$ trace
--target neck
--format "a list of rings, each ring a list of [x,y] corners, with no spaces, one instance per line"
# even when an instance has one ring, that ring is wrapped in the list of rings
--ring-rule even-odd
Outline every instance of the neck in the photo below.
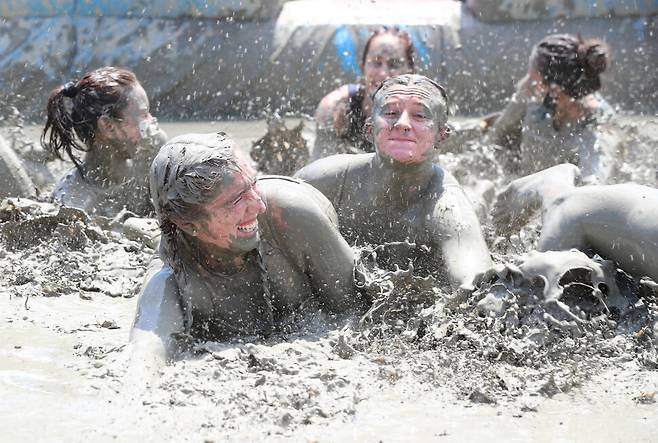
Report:
[[[559,100],[555,108],[553,119],[557,128],[569,123],[576,123],[588,115],[590,111],[588,104],[590,102],[584,99],[578,100],[574,100],[566,96],[562,96]]]
[[[397,162],[383,158],[376,154],[373,159],[373,173],[378,191],[378,199],[383,199],[391,203],[408,203],[420,197],[430,184],[434,174],[432,162],[428,159],[421,163],[407,164]]]
[[[101,181],[110,184],[117,184],[125,181],[129,174],[129,162],[125,159],[119,159],[113,156],[113,153],[116,152],[112,145],[104,143],[97,143],[87,154],[85,158],[84,165],[88,178],[95,181]]]
[[[228,250],[209,243],[202,242],[195,238],[190,242],[191,246],[197,250],[201,261],[206,267],[212,270],[227,273],[235,273],[242,269],[247,258],[248,252],[237,252]]]

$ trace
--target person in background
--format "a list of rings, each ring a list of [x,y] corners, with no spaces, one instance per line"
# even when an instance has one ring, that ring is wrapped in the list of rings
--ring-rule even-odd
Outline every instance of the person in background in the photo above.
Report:
[[[547,36],[534,46],[530,55],[528,73],[517,85],[517,89],[502,114],[488,131],[485,141],[503,146],[503,163],[508,171],[518,176],[530,174],[567,161],[580,167],[586,183],[604,183],[610,181],[614,173],[614,158],[618,139],[615,134],[606,124],[613,115],[613,110],[598,92],[601,87],[601,75],[610,64],[609,47],[601,41],[568,34],[556,34]]]
[[[384,79],[396,75],[415,72],[414,49],[411,38],[408,33],[397,28],[381,28],[373,33],[367,41],[362,55],[361,66],[364,82],[344,85],[325,96],[318,105],[315,116],[317,126],[315,143],[311,153],[311,161],[339,153],[373,152],[373,148],[364,133],[364,124],[372,109],[372,95]]]
[[[84,210],[91,214],[112,217],[125,208],[139,215],[147,215],[153,212],[148,191],[147,174],[148,168],[158,148],[166,139],[166,135],[159,128],[156,119],[150,114],[148,97],[135,75],[129,70],[113,67],[104,67],[87,73],[77,81],[72,81],[55,89],[50,95],[47,106],[47,120],[41,139],[42,146],[60,158],[65,154],[75,166],[56,183],[52,196],[63,205]],[[83,152],[85,156],[81,160],[75,152]]]

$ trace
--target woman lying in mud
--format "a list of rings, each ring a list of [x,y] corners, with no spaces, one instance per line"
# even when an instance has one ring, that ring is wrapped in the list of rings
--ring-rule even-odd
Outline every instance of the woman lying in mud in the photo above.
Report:
[[[375,148],[375,153],[355,155],[337,155],[316,161],[299,171],[296,175],[316,187],[326,195],[336,208],[342,233],[349,242],[374,245],[408,240],[425,250],[429,248],[432,263],[439,269],[439,274],[455,285],[470,285],[475,274],[488,268],[492,264],[475,212],[460,186],[452,176],[432,161],[433,151],[447,135],[448,99],[443,87],[423,76],[408,74],[386,79],[374,94],[372,119],[367,123],[367,133]]]
[[[486,141],[508,147],[505,162],[511,171],[520,175],[527,175],[560,163],[569,162],[579,166],[586,181],[596,183],[606,183],[612,174],[613,158],[617,141],[605,124],[613,114],[611,106],[596,92],[601,88],[600,76],[609,64],[609,49],[603,42],[566,34],[548,35],[534,47],[530,57],[528,73],[519,83],[516,92],[503,112],[489,131]]]
[[[87,73],[79,80],[70,82],[54,90],[49,97],[47,108],[47,120],[41,140],[43,146],[62,159],[62,150],[74,164],[74,168],[57,182],[52,196],[66,206],[82,209],[92,214],[114,216],[124,208],[141,215],[152,213],[152,206],[150,202],[146,172],[158,148],[167,138],[149,112],[149,101],[146,93],[134,74],[128,70],[112,67],[105,67]],[[83,161],[76,156],[75,151],[86,152]]]
[[[198,340],[222,340],[237,336],[267,335],[286,326],[300,309],[316,303],[331,311],[339,312],[361,305],[353,284],[354,255],[352,250],[341,236],[336,226],[336,214],[329,201],[313,187],[292,178],[266,177],[256,179],[255,172],[235,153],[233,142],[222,133],[214,134],[189,134],[174,138],[162,147],[151,168],[151,191],[162,233],[160,249],[161,268],[147,279],[140,298],[131,340],[147,354],[162,359],[175,343],[171,338],[175,332]]]
[[[397,28],[382,28],[372,34],[366,43],[361,62],[361,68],[364,78],[363,84],[347,84],[333,91],[322,99],[315,113],[315,118],[317,126],[315,143],[311,155],[312,161],[338,153],[373,152],[373,147],[364,134],[364,124],[372,109],[372,95],[384,79],[391,76],[414,72],[414,48],[409,34]]]
[[[577,249],[592,255],[597,254],[607,259],[615,261],[622,269],[638,277],[647,276],[658,282],[658,189],[630,183],[613,185],[575,187],[581,180],[580,170],[572,164],[562,164],[511,182],[498,197],[492,213],[497,230],[501,234],[509,234],[523,225],[535,211],[541,208],[543,224],[537,247],[538,251],[555,251]]]

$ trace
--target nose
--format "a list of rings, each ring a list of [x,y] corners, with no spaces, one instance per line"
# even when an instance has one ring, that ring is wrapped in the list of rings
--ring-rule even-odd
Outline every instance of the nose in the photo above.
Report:
[[[248,190],[244,197],[249,203],[249,208],[255,215],[265,212],[266,208],[266,205],[258,191],[257,187],[253,187]]]
[[[411,123],[408,112],[406,110],[401,113],[399,117],[396,121],[394,125],[394,128],[398,128],[404,130],[409,130],[411,127]]]

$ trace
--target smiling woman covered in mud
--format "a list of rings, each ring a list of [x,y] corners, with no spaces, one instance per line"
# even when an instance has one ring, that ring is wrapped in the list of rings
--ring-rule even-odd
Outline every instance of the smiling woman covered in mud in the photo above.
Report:
[[[297,175],[323,192],[333,204],[337,211],[342,232],[350,242],[375,245],[387,242],[401,242],[406,240],[429,248],[434,266],[444,278],[456,286],[470,285],[474,276],[490,266],[490,257],[474,210],[456,180],[431,160],[434,149],[447,135],[448,98],[442,87],[424,76],[408,74],[386,79],[375,93],[372,119],[368,125],[368,133],[375,146],[375,154],[337,155],[317,161],[299,171]]]
[[[355,292],[353,281],[354,257],[351,249],[338,232],[335,212],[329,201],[310,185],[286,177],[264,177],[256,179],[254,171],[235,153],[232,141],[222,133],[214,134],[190,134],[176,137],[162,147],[151,168],[151,190],[162,232],[160,256],[165,265],[147,280],[140,298],[132,339],[138,344],[156,341],[157,349],[163,344],[169,349],[171,333],[183,333],[197,340],[221,340],[236,336],[265,336],[286,326],[302,306],[317,303],[332,311],[342,311],[360,304]]]
[[[65,206],[82,209],[94,214],[112,217],[125,208],[143,216],[152,212],[145,173],[159,146],[167,139],[149,112],[149,99],[132,71],[113,67],[105,67],[87,73],[77,81],[68,83],[54,90],[49,97],[47,108],[47,121],[41,138],[43,146],[61,158],[63,150],[75,166],[70,172],[59,180],[53,192],[53,197]],[[86,152],[85,158],[81,161],[73,151]]]

